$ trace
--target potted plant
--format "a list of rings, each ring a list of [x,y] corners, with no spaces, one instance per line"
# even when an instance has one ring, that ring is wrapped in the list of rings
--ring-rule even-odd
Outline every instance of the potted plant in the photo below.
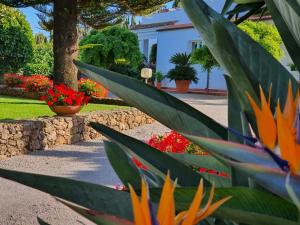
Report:
[[[84,92],[77,92],[63,84],[59,84],[61,85],[56,85],[51,89],[49,89],[45,95],[41,97],[41,100],[44,100],[53,112],[60,116],[71,116],[77,113],[81,110],[83,106],[87,104],[90,98],[89,96],[86,96]]]
[[[176,84],[176,88],[178,92],[182,93],[186,93],[188,91],[191,81],[197,83],[198,79],[196,70],[191,66],[192,64],[190,61],[191,56],[189,53],[189,55],[185,53],[178,53],[174,55],[173,55],[170,60],[171,63],[175,64],[175,68],[172,69],[168,72],[167,77],[171,80],[175,80]]]
[[[159,72],[155,72],[154,77],[155,75],[156,83],[156,87],[159,89],[161,89],[161,83],[164,78],[164,76],[161,72],[157,71]]]

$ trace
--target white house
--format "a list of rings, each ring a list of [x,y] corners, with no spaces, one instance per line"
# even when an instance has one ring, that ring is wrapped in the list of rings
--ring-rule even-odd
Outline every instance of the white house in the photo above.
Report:
[[[138,35],[139,43],[141,52],[149,59],[151,49],[153,44],[157,44],[157,60],[156,69],[166,75],[170,69],[175,66],[169,62],[171,56],[177,53],[191,53],[201,42],[201,36],[193,26],[187,15],[182,8],[175,8],[177,9],[164,10],[147,17],[142,17],[141,23],[132,28],[132,31]],[[226,85],[223,75],[223,71],[220,69],[214,69],[211,74],[210,79],[210,89],[226,90]],[[206,85],[206,72],[203,72],[199,65],[194,65],[197,71],[199,80],[197,84],[192,84],[190,88],[204,89]],[[285,48],[283,46],[286,56],[281,61],[283,65],[287,66],[291,61]],[[163,82],[163,86],[170,87],[175,87],[175,83],[165,79]],[[221,7],[218,5],[214,5],[210,4],[214,9]],[[270,17],[267,22],[272,22]]]
[[[201,42],[201,37],[194,27],[186,14],[182,8],[175,8],[177,9],[164,10],[158,13],[156,13],[148,17],[144,17],[141,19],[141,23],[132,28],[132,31],[138,35],[140,49],[147,59],[149,59],[152,45],[157,44],[157,59],[156,70],[162,72],[163,74],[167,74],[169,70],[175,66],[169,61],[171,56],[177,53],[191,53]],[[224,79],[222,70],[216,69],[212,71],[210,79],[210,88],[223,90],[226,89],[226,84]],[[197,84],[191,84],[190,88],[204,89],[206,85],[206,72],[203,72],[200,66],[194,65],[197,71],[199,80]],[[175,83],[165,79],[163,82],[163,86],[170,87],[175,87]]]

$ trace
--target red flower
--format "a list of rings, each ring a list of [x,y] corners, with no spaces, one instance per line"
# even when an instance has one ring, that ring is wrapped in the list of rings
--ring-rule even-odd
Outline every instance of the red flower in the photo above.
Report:
[[[47,104],[49,107],[53,105],[53,102],[49,101],[48,100]]]

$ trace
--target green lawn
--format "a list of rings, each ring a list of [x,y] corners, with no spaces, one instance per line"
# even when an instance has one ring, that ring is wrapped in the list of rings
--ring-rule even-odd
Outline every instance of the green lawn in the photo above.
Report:
[[[12,97],[4,96],[0,96],[0,119],[29,119],[44,116],[51,116],[55,115],[44,102],[36,100],[31,100]],[[83,108],[80,112],[85,112],[103,110],[110,110],[114,109],[127,108],[123,106],[108,105],[98,104],[89,104]]]

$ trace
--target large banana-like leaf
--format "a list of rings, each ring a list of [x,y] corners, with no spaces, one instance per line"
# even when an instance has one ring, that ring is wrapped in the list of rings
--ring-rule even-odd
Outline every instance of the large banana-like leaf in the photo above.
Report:
[[[278,166],[268,153],[262,150],[245,145],[240,144],[236,143],[218,140],[209,138],[199,137],[188,135],[186,137],[192,141],[205,149],[206,151],[221,155],[241,162],[246,162],[266,166],[272,168],[279,168]]]
[[[229,76],[225,76],[227,86],[228,96],[228,127],[232,130],[246,136],[252,135],[250,130],[249,125],[246,119],[243,111],[241,105],[239,96],[236,90],[237,90],[232,80]],[[239,171],[234,168],[231,168],[232,184],[234,186],[247,186],[249,185],[249,181],[248,177],[243,174]],[[238,143],[243,143],[244,145],[244,139],[240,136],[236,135],[236,133],[230,132],[228,132],[228,140],[231,141]]]
[[[7,179],[32,187],[63,199],[77,204],[90,209],[132,221],[132,212],[130,196],[128,193],[116,190],[99,185],[63,178],[41,175],[27,173],[0,169],[0,176]],[[228,196],[233,197],[212,215],[222,219],[227,219],[252,225],[294,225],[298,224],[297,219],[297,208],[292,204],[282,199],[271,194],[255,190],[251,190],[246,188],[217,188],[215,191],[215,201]],[[190,205],[196,191],[196,187],[192,188],[178,188],[175,193],[176,205],[176,211],[186,210]],[[161,189],[150,189],[151,199],[155,202],[159,201]],[[205,190],[209,193],[209,187]]]
[[[118,217],[97,211],[92,210],[77,206],[71,203],[59,199],[57,200],[70,208],[79,214],[88,219],[96,224],[103,225],[134,225],[134,223],[128,220],[123,219]]]
[[[144,170],[140,169],[133,163],[133,159],[126,153],[126,150],[124,150],[118,145],[112,142],[104,141],[105,149],[108,158],[114,170],[125,186],[128,188],[128,184],[129,184],[136,189],[140,189],[141,185],[141,175],[147,180],[149,187],[162,187],[164,181],[164,177],[160,177],[155,175],[155,174],[148,170]]]
[[[200,174],[194,171],[188,166],[175,159],[164,153],[153,148],[147,144],[143,142],[123,134],[112,129],[104,125],[97,123],[91,123],[91,125],[94,129],[120,146],[123,150],[136,156],[155,174],[164,178],[170,170],[171,177],[174,181],[178,177],[178,184],[182,186],[196,186],[200,183],[201,178]],[[211,183],[205,182],[207,186]]]
[[[254,164],[246,163],[242,163],[234,162],[230,160],[223,158],[223,161],[234,167],[239,170],[251,177],[258,183],[267,189],[285,198],[289,199],[289,195],[288,193],[285,184],[287,175],[288,174],[279,169],[271,168],[270,168]],[[290,185],[293,189],[298,198],[300,198],[300,177],[295,175],[291,175],[290,178]]]
[[[255,123],[251,106],[247,103],[246,92],[249,93],[258,103],[259,89],[259,84],[261,85],[265,93],[268,93],[271,83],[273,87],[271,97],[271,106],[274,111],[277,101],[280,97],[282,105],[285,101],[289,80],[291,80],[294,93],[296,92],[297,84],[295,79],[286,69],[283,65],[282,65],[262,47],[232,23],[224,18],[212,9],[202,0],[182,0],[183,7],[189,16],[194,25],[200,33],[202,38],[210,49],[215,58],[232,78],[238,90],[237,90],[244,103],[243,108],[250,119],[251,124]]]
[[[299,71],[300,71],[300,0],[267,0],[265,1],[275,23],[277,28],[281,35],[285,45],[290,55]]]
[[[109,142],[105,141],[104,143],[106,154],[109,160],[111,165],[124,185],[128,187],[128,184],[130,184],[135,188],[140,188],[141,186],[141,178],[140,173],[138,169],[133,163],[132,161],[124,151],[117,145],[111,142]]]
[[[133,219],[130,196],[126,193],[122,191],[115,190],[104,186],[70,179],[59,177],[50,176],[27,173],[16,171],[0,169],[0,177],[8,179],[22,184],[45,192],[55,196],[74,203],[93,210],[99,211],[103,213],[114,215],[119,217],[131,220]]]
[[[225,76],[226,84],[227,84],[228,98],[228,125],[229,129],[232,129],[240,134],[242,136],[239,136],[232,132],[228,132],[228,140],[231,141],[239,143],[244,143],[244,139],[243,139],[242,135],[247,136],[251,134],[251,132],[247,121],[245,117],[244,112],[241,106],[243,104],[239,101],[243,100],[239,97],[239,93],[237,92],[237,88],[233,81],[231,77],[227,76]]]
[[[210,155],[206,155],[200,156],[202,155],[183,154],[179,154],[169,153],[170,156],[173,157],[189,166],[197,168],[204,168],[208,170],[213,170],[217,171],[221,174],[225,174],[229,175],[224,177],[207,173],[201,173],[202,176],[209,181],[215,183],[216,187],[230,187],[231,185],[231,168],[222,163],[214,157]]]
[[[128,104],[137,108],[156,119],[163,124],[174,130],[189,134],[193,134],[198,135],[223,139],[227,140],[227,130],[221,125],[209,117],[193,108],[193,107],[166,93],[132,78],[100,68],[79,62],[75,62],[80,71],[89,77],[101,83],[108,88],[115,94],[127,102]]]

